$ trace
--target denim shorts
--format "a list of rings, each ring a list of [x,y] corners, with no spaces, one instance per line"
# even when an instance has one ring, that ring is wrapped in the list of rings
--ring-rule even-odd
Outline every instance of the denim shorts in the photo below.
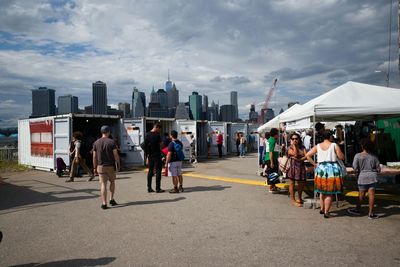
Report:
[[[358,184],[358,187],[361,192],[362,191],[368,191],[370,188],[375,190],[377,186],[377,183],[373,183],[369,184],[362,184],[364,185]]]

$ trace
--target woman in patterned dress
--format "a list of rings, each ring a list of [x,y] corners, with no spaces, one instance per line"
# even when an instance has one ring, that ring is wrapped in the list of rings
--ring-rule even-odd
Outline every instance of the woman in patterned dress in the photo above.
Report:
[[[287,150],[287,155],[290,161],[290,167],[287,173],[287,176],[290,181],[289,190],[293,205],[300,208],[303,203],[302,196],[303,189],[305,182],[306,172],[304,160],[306,159],[305,155],[307,154],[306,150],[301,141],[300,135],[297,133],[292,133],[290,137],[290,145]],[[294,189],[296,181],[297,181],[298,200],[296,200],[295,195]]]
[[[316,166],[314,174],[314,180],[315,192],[320,193],[320,208],[321,206],[320,214],[324,214],[324,218],[330,218],[329,212],[332,202],[332,196],[336,194],[341,194],[343,191],[343,172],[337,160],[344,160],[344,156],[338,145],[330,141],[332,134],[330,131],[326,131],[323,135],[325,141],[313,147],[305,156],[309,159],[315,154],[317,154],[317,159],[318,163]]]

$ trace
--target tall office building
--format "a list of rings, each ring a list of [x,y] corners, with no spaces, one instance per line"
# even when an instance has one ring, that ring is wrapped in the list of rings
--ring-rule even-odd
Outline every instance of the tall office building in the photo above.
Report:
[[[235,117],[236,111],[236,107],[233,105],[222,105],[220,108],[220,119],[221,121],[230,122],[234,122],[238,119],[236,118]]]
[[[170,80],[170,74],[168,69],[168,80],[165,84],[165,91],[167,92],[171,90],[172,90],[173,86],[172,82]]]
[[[269,108],[268,109],[264,110],[266,109],[262,109],[261,112],[265,114],[264,117],[264,121],[261,123],[265,123],[274,118],[275,116],[273,109]]]
[[[209,113],[208,120],[211,121],[219,121],[219,105],[217,104],[215,104],[214,100],[213,100],[210,107],[209,108]]]
[[[202,112],[202,119],[204,120],[208,120],[209,112],[208,101],[208,97],[207,95],[203,95]]]
[[[175,118],[176,119],[182,119],[189,120],[190,118],[189,112],[185,104],[186,103],[179,103],[176,109]]]
[[[163,108],[168,108],[168,99],[166,91],[163,89],[158,89],[157,92],[157,99],[158,101],[157,102],[161,104],[159,105]]]
[[[107,114],[107,88],[106,83],[99,81],[96,82],[92,84],[93,108],[93,114]]]
[[[255,104],[251,104],[251,106],[249,114],[249,121],[252,122],[256,123],[258,119],[258,112],[255,111]]]
[[[118,110],[121,111],[122,111],[122,117],[125,118],[129,118],[131,117],[130,104],[128,103],[119,103],[118,106]]]
[[[158,102],[157,94],[154,89],[154,87],[153,85],[152,91],[150,95],[150,103],[154,103]]]
[[[178,106],[179,102],[179,91],[177,89],[175,84],[173,84],[171,89],[166,91],[167,95],[168,108],[176,108]]]
[[[235,106],[235,113],[233,114],[234,118],[234,122],[235,121],[237,120],[239,116],[238,107],[238,95],[237,91],[231,91],[230,94],[231,103],[230,104],[234,106]]]
[[[58,110],[57,114],[62,114],[77,113],[79,112],[78,103],[78,97],[70,95],[66,95],[64,96],[59,96],[58,99]]]
[[[133,88],[132,99],[132,111],[131,116],[132,118],[136,118],[145,116],[146,112],[146,103],[145,94],[144,92],[140,92],[136,87]]]
[[[192,92],[192,95],[189,96],[189,100],[190,112],[192,116],[193,120],[201,120],[202,118],[202,97],[197,93],[199,92]]]
[[[52,116],[56,114],[55,99],[55,91],[54,89],[50,89],[46,87],[40,87],[37,89],[33,89],[32,92],[32,112],[31,117],[33,118],[35,117]]]

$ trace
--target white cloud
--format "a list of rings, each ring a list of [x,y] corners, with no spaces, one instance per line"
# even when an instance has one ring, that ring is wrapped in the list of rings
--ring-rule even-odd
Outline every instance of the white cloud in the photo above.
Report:
[[[229,90],[238,90],[241,114],[246,114],[250,103],[262,101],[274,77],[280,78],[273,102],[278,110],[290,101],[304,102],[332,87],[348,80],[368,80],[368,75],[380,66],[387,67],[387,41],[387,15],[389,6],[372,0],[359,2],[342,0],[264,1],[235,0],[229,1],[127,1],[86,0],[69,2],[55,6],[47,2],[25,1],[0,1],[0,99],[11,99],[21,106],[26,118],[29,114],[30,90],[38,86],[45,86],[56,89],[56,95],[71,93],[80,97],[80,106],[91,104],[91,83],[100,79],[107,83],[110,105],[130,98],[133,85],[149,94],[152,86],[163,89],[167,76],[167,70],[171,69],[171,77],[180,91],[181,101],[185,101],[193,89],[209,96],[209,102],[219,100],[221,104],[229,103]],[[376,74],[373,81],[380,84],[385,81]],[[1,112],[0,120],[11,115]]]

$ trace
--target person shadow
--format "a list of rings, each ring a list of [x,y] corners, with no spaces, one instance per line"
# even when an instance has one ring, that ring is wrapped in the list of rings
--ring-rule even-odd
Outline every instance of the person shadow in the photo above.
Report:
[[[170,199],[151,200],[149,201],[136,201],[125,203],[118,204],[117,206],[112,207],[113,209],[116,208],[122,208],[131,206],[142,205],[147,205],[164,203],[168,203],[180,201],[187,199],[184,197],[176,197],[178,198]]]
[[[355,215],[348,213],[348,209],[355,207],[357,203],[357,199],[355,198],[350,199],[346,198],[346,202],[339,204],[339,208],[336,207],[336,203],[332,205],[333,209],[332,208],[331,214],[335,217],[363,217],[368,215],[368,197],[364,201],[361,210],[361,215]],[[392,201],[385,200],[379,199],[375,199],[375,206],[373,212],[379,216],[379,218],[383,218],[388,217],[395,215],[400,215],[400,203]]]
[[[15,265],[9,266],[12,267],[34,267],[38,266],[43,267],[53,267],[74,266],[98,266],[107,265],[113,262],[117,258],[113,257],[101,257],[103,258],[91,259],[87,259],[83,258],[79,259],[71,259],[67,260],[55,261],[43,263],[34,263],[36,262],[25,264]]]

